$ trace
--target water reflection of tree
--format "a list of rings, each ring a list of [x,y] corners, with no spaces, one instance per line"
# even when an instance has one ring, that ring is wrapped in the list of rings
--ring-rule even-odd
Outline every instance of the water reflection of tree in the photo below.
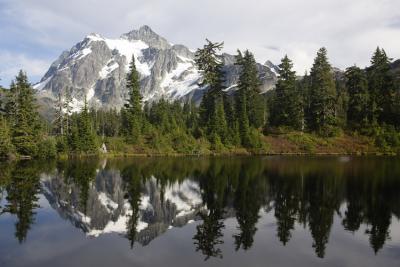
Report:
[[[358,230],[363,222],[368,225],[366,232],[369,236],[370,244],[376,254],[384,245],[387,239],[390,238],[389,230],[391,222],[392,213],[395,211],[399,198],[400,180],[391,178],[392,174],[385,173],[375,177],[376,173],[369,173],[370,177],[368,183],[363,182],[359,177],[350,177],[346,180],[347,198],[347,209],[342,223],[345,229],[354,232]]]
[[[134,165],[124,168],[121,173],[123,178],[126,183],[126,197],[131,208],[131,213],[128,220],[127,225],[127,237],[130,242],[131,249],[133,248],[136,238],[137,232],[137,228],[140,212],[139,214],[140,209],[139,209],[141,201],[141,185],[142,187],[141,179],[141,175],[140,171],[138,167]]]
[[[200,216],[202,220],[202,223],[196,227],[196,233],[193,238],[196,247],[196,251],[201,251],[204,256],[206,261],[211,257],[215,257],[222,258],[222,249],[218,246],[224,243],[222,231],[224,227],[223,216],[226,203],[226,195],[228,188],[228,178],[226,175],[226,166],[220,164],[220,161],[213,161],[207,171],[201,174],[199,178],[202,194],[203,204],[206,204],[208,211],[200,212]]]
[[[64,178],[65,178],[67,185],[72,183],[78,187],[80,191],[79,196],[79,208],[83,213],[83,214],[87,215],[87,202],[89,198],[89,191],[91,183],[95,180],[96,174],[96,169],[98,166],[98,160],[85,161],[78,161],[74,160],[66,163],[64,172],[65,174]]]
[[[239,233],[234,235],[236,250],[242,248],[247,251],[252,245],[254,241],[254,236],[257,230],[256,225],[259,218],[259,213],[260,209],[263,204],[263,200],[265,193],[265,184],[262,182],[265,180],[260,177],[260,165],[255,162],[249,162],[249,164],[240,164],[241,168],[237,171],[239,172],[238,183],[235,190],[234,207],[236,211],[236,218],[239,225]]]
[[[1,164],[0,162],[0,216],[6,212],[4,209],[5,208],[3,202],[4,197],[6,196],[6,186],[10,183],[12,166],[11,164]]]
[[[10,174],[10,180],[6,187],[7,193],[7,204],[4,211],[14,215],[17,217],[17,221],[15,225],[15,235],[19,242],[21,243],[26,240],[27,234],[35,220],[35,211],[39,206],[37,202],[38,200],[38,194],[40,190],[39,173],[38,166],[29,162],[20,162],[15,165]]]
[[[294,228],[294,226],[299,210],[300,197],[299,194],[300,185],[298,177],[291,175],[286,176],[288,177],[276,176],[272,176],[270,179],[270,184],[271,194],[274,200],[274,214],[276,219],[277,227],[277,236],[284,246],[288,243],[291,237],[291,232]]]
[[[335,178],[331,179],[330,178],[318,175],[311,175],[306,181],[303,193],[303,201],[309,203],[308,213],[308,222],[311,234],[314,241],[312,246],[313,246],[318,257],[324,258],[326,246],[328,242],[335,211],[339,211],[340,205],[340,192],[337,191],[341,188],[337,186],[336,182],[338,182]]]

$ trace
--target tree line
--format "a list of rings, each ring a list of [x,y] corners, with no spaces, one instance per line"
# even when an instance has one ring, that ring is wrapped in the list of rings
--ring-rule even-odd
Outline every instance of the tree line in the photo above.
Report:
[[[243,52],[238,50],[235,63],[240,70],[236,89],[227,90],[224,79],[222,49],[224,43],[214,43],[208,40],[203,48],[198,49],[195,55],[195,62],[203,77],[199,85],[204,90],[204,94],[199,105],[193,102],[171,102],[163,99],[153,103],[143,103],[140,91],[140,76],[136,69],[133,57],[126,80],[126,85],[129,96],[123,109],[97,110],[89,108],[86,98],[80,112],[72,112],[72,97],[68,88],[61,92],[55,105],[55,119],[48,123],[40,117],[34,91],[25,73],[21,71],[11,85],[9,90],[2,90],[0,124],[0,157],[15,155],[34,157],[52,157],[59,153],[69,154],[76,153],[97,154],[103,143],[112,151],[139,153],[143,152],[196,153],[230,151],[240,148],[250,151],[265,151],[267,145],[264,135],[295,131],[314,134],[323,137],[331,137],[340,135],[344,132],[357,135],[363,135],[371,137],[379,147],[400,147],[400,138],[398,131],[400,124],[400,96],[399,75],[391,68],[392,61],[383,49],[378,47],[372,57],[370,66],[364,69],[353,65],[342,72],[333,68],[329,62],[326,49],[322,48],[318,51],[310,72],[301,77],[294,72],[292,61],[286,56],[280,61],[276,89],[261,94],[258,68],[253,54],[247,50]]]

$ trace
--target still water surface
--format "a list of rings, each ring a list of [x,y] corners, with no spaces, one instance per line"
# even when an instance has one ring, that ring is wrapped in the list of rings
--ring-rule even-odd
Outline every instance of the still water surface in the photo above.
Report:
[[[400,160],[395,158],[367,158],[333,157],[309,158],[297,157],[250,157],[246,158],[144,158],[109,160],[85,160],[50,162],[24,162],[0,165],[0,266],[192,266],[400,266]]]

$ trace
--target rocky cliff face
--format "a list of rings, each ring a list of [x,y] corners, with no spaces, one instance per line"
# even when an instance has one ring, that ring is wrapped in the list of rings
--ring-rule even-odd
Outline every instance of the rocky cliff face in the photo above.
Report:
[[[143,26],[139,29],[123,34],[119,39],[109,39],[97,34],[91,34],[87,36],[68,51],[63,52],[59,57],[50,67],[39,83],[34,86],[38,93],[38,99],[50,107],[59,94],[65,95],[66,91],[70,92],[73,99],[72,105],[75,112],[82,107],[85,96],[91,106],[99,108],[121,108],[128,96],[125,80],[132,56],[134,56],[136,67],[140,74],[141,80],[141,91],[144,101],[155,101],[161,98],[172,100],[185,100],[192,99],[199,101],[205,89],[198,86],[200,74],[194,63],[194,52],[183,45],[173,45],[157,34],[149,26]],[[274,87],[276,80],[276,66],[269,62],[265,64],[257,64],[262,82],[261,90],[264,92]],[[234,89],[238,78],[239,68],[234,65],[235,60],[232,55],[224,54],[225,73],[226,85],[230,90]]]

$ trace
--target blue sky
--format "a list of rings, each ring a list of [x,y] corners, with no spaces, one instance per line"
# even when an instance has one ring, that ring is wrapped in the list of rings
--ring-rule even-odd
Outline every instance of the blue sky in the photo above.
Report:
[[[317,49],[322,46],[327,46],[332,65],[342,68],[355,64],[365,67],[368,63],[372,52],[378,45],[384,48],[391,57],[400,59],[400,0],[309,0],[305,1],[291,0],[270,1],[248,0],[150,0],[142,1],[126,0],[0,0],[0,84],[7,87],[19,69],[24,69],[33,83],[39,81],[50,65],[63,50],[67,50],[91,32],[99,33],[107,37],[115,37],[146,24],[173,43],[181,43],[193,48],[201,46],[206,38],[216,41],[225,41],[225,52],[235,53],[236,49],[249,49],[254,52],[258,61],[263,62],[269,59],[276,63],[286,54],[293,59],[296,71],[301,74],[310,68]]]

